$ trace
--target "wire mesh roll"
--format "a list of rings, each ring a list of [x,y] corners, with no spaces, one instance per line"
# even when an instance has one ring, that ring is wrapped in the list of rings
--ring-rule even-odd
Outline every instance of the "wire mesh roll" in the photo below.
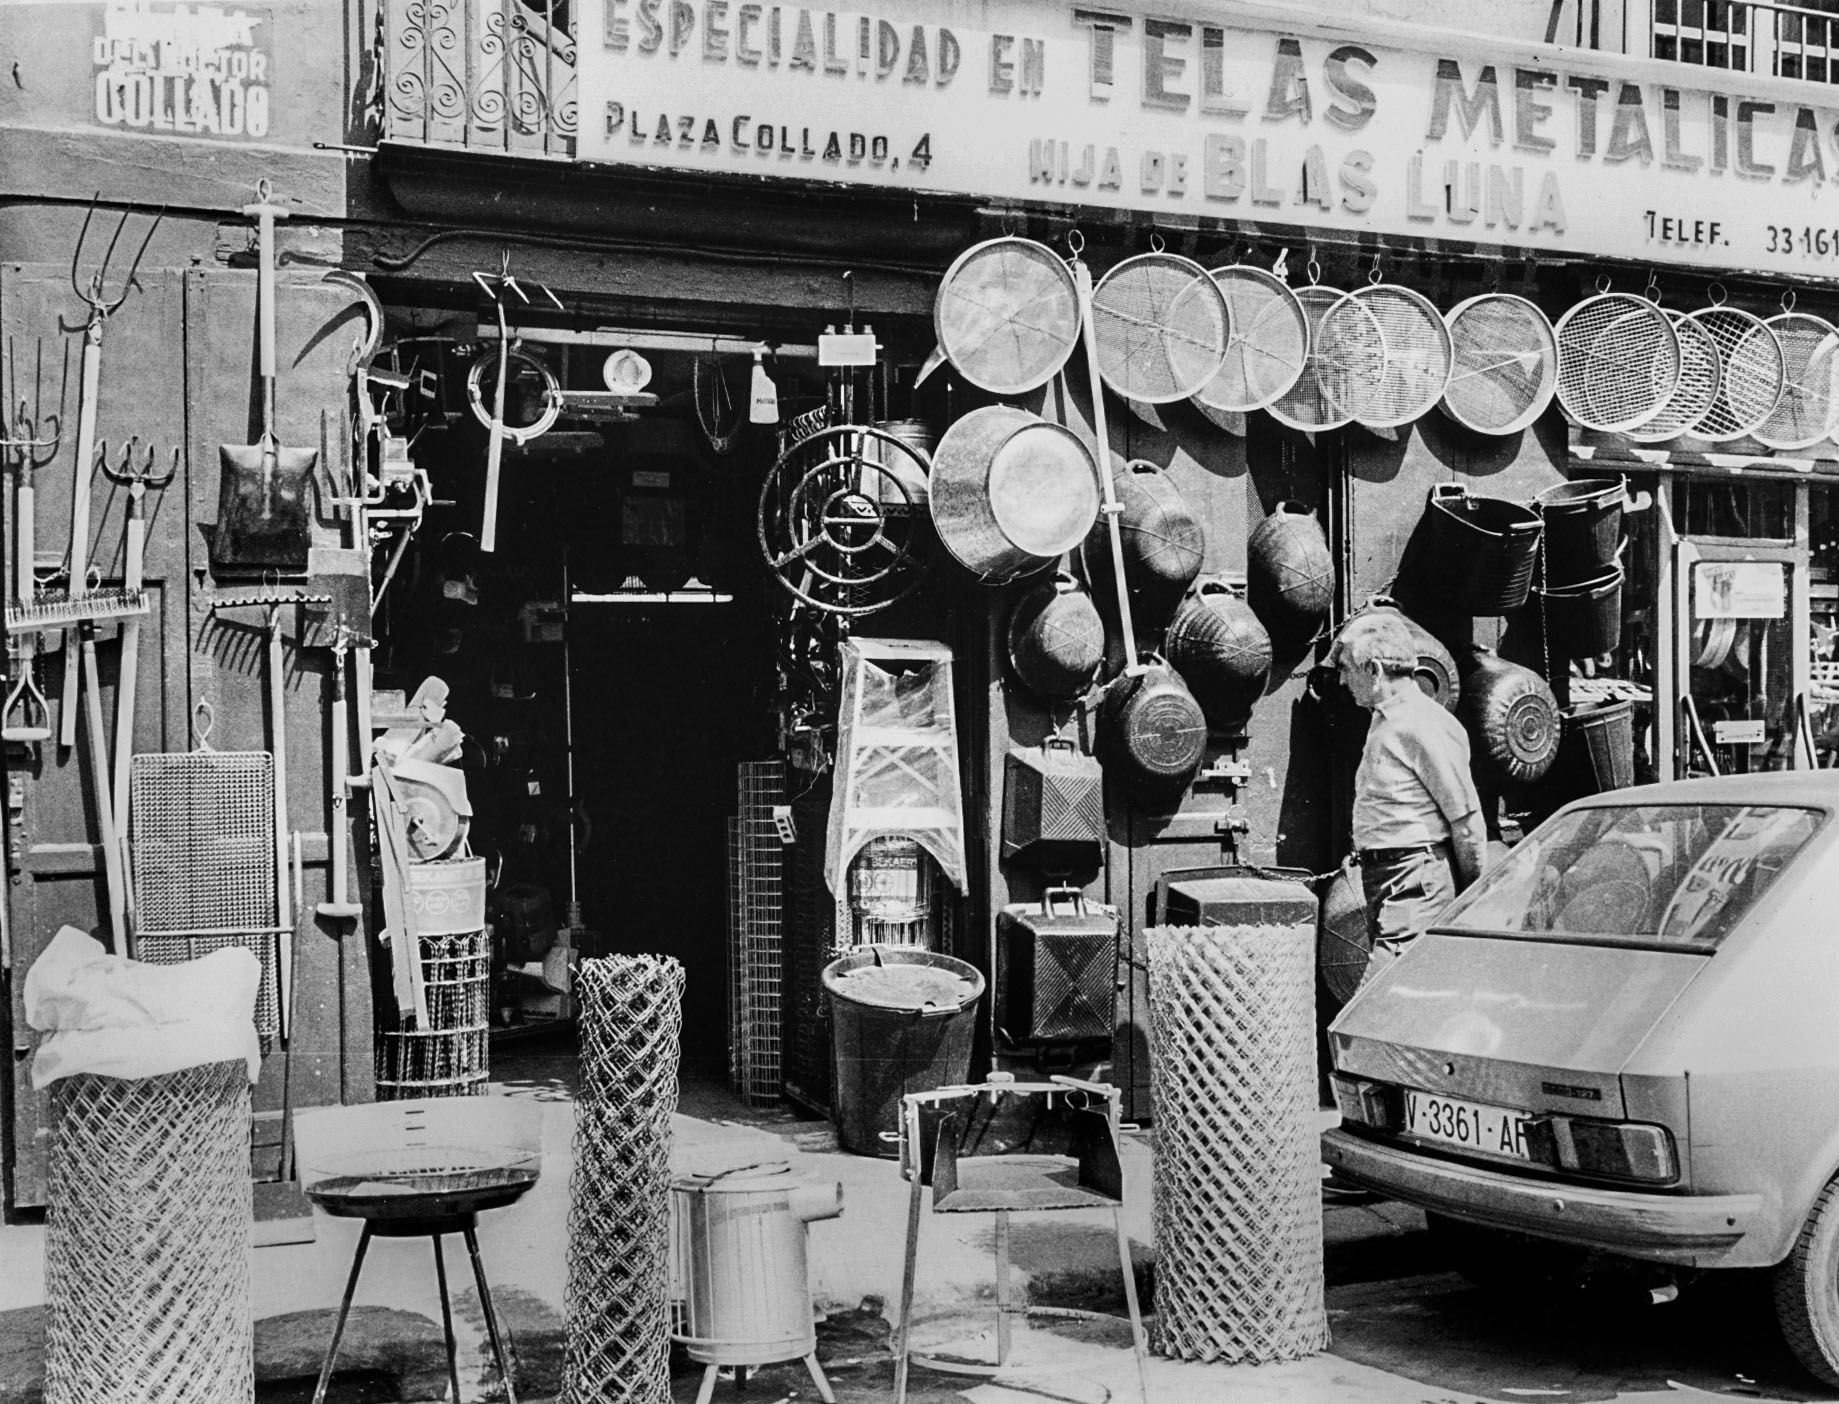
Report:
[[[1772,330],[1756,317],[1739,309],[1718,305],[1689,314],[1689,319],[1699,324],[1710,335],[1720,354],[1720,382],[1711,406],[1693,429],[1696,436],[1713,443],[1742,437],[1761,425],[1780,402],[1785,382],[1785,356]]]
[[[1559,350],[1558,401],[1579,425],[1600,432],[1623,432],[1645,423],[1660,411],[1675,388],[1680,374],[1679,339],[1669,315],[1645,297],[1605,292],[1582,301],[1567,311],[1554,328]]]
[[[1766,325],[1782,347],[1785,360],[1783,393],[1776,407],[1753,432],[1756,439],[1768,447],[1785,451],[1809,447],[1829,435],[1839,417],[1839,328],[1822,318],[1790,310],[1768,320]]]
[[[236,1059],[137,1080],[78,1074],[53,1084],[45,1245],[45,1401],[52,1404],[246,1404],[255,1394],[249,1227],[254,1209],[249,1169],[250,1091],[246,1063]]]
[[[1717,394],[1721,372],[1717,345],[1702,325],[1681,313],[1668,313],[1679,341],[1680,371],[1675,387],[1658,413],[1639,426],[1624,431],[1630,439],[1643,443],[1657,443],[1689,431],[1708,413]]]
[[[1152,253],[1123,260],[1104,275],[1093,289],[1091,306],[1099,372],[1105,384],[1125,398],[1151,404],[1167,403],[1194,395],[1217,374],[1226,356],[1230,315],[1222,291],[1206,270],[1190,259],[1167,253]]]
[[[617,956],[582,961],[574,981],[579,1000],[580,1074],[568,1227],[565,1354],[562,1399],[568,1404],[669,1404],[669,1134],[676,1105],[684,968],[669,957]]]
[[[1204,410],[1243,412],[1264,407],[1292,388],[1306,369],[1310,345],[1309,318],[1293,290],[1274,274],[1244,264],[1212,269],[1211,277],[1220,289],[1228,310],[1228,342],[1220,369],[1192,398]]]
[[[982,242],[963,252],[945,273],[935,298],[934,325],[939,347],[967,382],[997,394],[1018,394],[1047,382],[1065,363],[1080,337],[1080,320],[1072,277],[1064,261],[1044,244],[1022,238],[1006,237]]]
[[[1151,1093],[1155,1134],[1153,1226],[1158,1252],[1155,1349],[1181,1359],[1261,1362],[1302,1357],[1324,1349],[1329,1338],[1324,1299],[1319,1154],[1311,1127],[1317,1094],[1314,1040],[1315,923],[1149,928]]]
[[[1354,290],[1351,302],[1340,303],[1325,316],[1319,330],[1324,363],[1345,363],[1350,373],[1343,377],[1323,377],[1323,391],[1357,422],[1372,428],[1394,428],[1420,417],[1438,403],[1448,386],[1453,360],[1450,330],[1433,304],[1416,291],[1395,285],[1378,284]],[[1372,318],[1358,317],[1355,308],[1364,308]]]
[[[1336,289],[1311,285],[1297,291],[1296,295],[1308,318],[1310,333],[1310,349],[1305,369],[1293,386],[1265,407],[1273,418],[1286,426],[1307,432],[1337,428],[1351,422],[1351,416],[1323,391],[1323,378],[1345,377],[1355,372],[1337,359],[1327,364],[1322,361],[1320,331],[1326,316],[1352,296]],[[1374,318],[1371,330],[1384,339]],[[1370,310],[1362,308],[1362,314],[1372,319]]]
[[[1557,344],[1552,328],[1541,309],[1527,300],[1510,294],[1488,293],[1462,301],[1446,315],[1452,350],[1451,377],[1440,402],[1449,417],[1475,432],[1502,435],[1518,432],[1533,423],[1544,411],[1557,390]]]
[[[393,1013],[384,1016],[388,1023],[378,1032],[376,1088],[379,1101],[432,1097],[485,1095],[488,1090],[491,944],[488,930],[418,938],[429,1019],[422,1025]]]

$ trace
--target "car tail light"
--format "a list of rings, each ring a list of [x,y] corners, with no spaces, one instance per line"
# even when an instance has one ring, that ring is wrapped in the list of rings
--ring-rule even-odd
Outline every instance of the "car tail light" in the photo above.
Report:
[[[1368,1126],[1376,1130],[1397,1131],[1403,1126],[1403,1095],[1399,1087],[1334,1073],[1331,1080],[1339,1112],[1344,1120]]]
[[[1608,1122],[1558,1116],[1536,1117],[1528,1126],[1527,1144],[1535,1159],[1572,1173],[1666,1185],[1678,1179],[1678,1165],[1671,1134],[1663,1127],[1646,1124]]]

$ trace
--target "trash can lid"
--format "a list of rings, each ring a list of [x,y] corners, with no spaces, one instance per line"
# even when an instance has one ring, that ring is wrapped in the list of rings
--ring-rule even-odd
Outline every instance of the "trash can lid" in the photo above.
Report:
[[[833,994],[859,1004],[896,1010],[918,1010],[929,1008],[958,1009],[975,999],[980,992],[977,981],[950,968],[931,965],[906,964],[865,964],[849,970],[826,970],[825,982]]]

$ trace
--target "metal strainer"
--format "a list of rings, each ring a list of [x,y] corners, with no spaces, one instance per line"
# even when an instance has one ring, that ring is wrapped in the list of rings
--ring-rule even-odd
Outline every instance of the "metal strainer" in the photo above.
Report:
[[[1719,304],[1688,315],[1709,334],[1719,350],[1721,383],[1711,406],[1694,430],[1695,436],[1715,443],[1744,436],[1762,424],[1779,403],[1785,386],[1786,363],[1783,348],[1773,332],[1753,314]]]
[[[1227,353],[1230,314],[1221,288],[1201,265],[1178,255],[1154,252],[1125,259],[1106,273],[1093,289],[1091,305],[1099,372],[1105,384],[1124,397],[1154,405],[1193,396],[1218,373]]]
[[[1757,440],[1776,450],[1792,450],[1809,447],[1831,433],[1839,412],[1839,328],[1822,318],[1794,311],[1790,308],[1765,322],[1780,344],[1785,356],[1784,389],[1780,402],[1753,432]]]
[[[1356,422],[1375,428],[1392,428],[1415,420],[1436,405],[1447,388],[1454,360],[1449,329],[1433,304],[1421,294],[1398,285],[1376,283],[1350,293],[1351,301],[1329,310],[1318,331],[1321,363],[1347,365],[1348,376],[1323,376],[1323,392]],[[1354,309],[1363,308],[1371,317],[1360,316]]]
[[[1271,272],[1243,264],[1213,269],[1210,275],[1220,289],[1229,311],[1229,339],[1221,368],[1192,398],[1204,410],[1243,412],[1267,406],[1294,386],[1307,365],[1310,343],[1308,315],[1289,286]]]
[[[1380,349],[1378,360],[1383,363],[1384,335],[1372,313],[1349,294],[1332,288],[1313,285],[1298,290],[1296,295],[1310,322],[1310,351],[1304,371],[1295,384],[1266,408],[1273,418],[1284,425],[1307,432],[1338,428],[1351,422],[1351,416],[1324,390],[1323,379],[1333,380],[1344,398],[1347,392],[1346,381],[1357,373],[1377,374],[1372,363],[1361,367],[1337,362],[1325,364],[1321,359],[1322,343],[1319,331],[1326,317],[1347,302],[1358,310],[1347,315],[1372,319],[1369,334],[1349,341],[1370,343],[1376,338]]]
[[[1623,432],[1645,423],[1660,411],[1678,383],[1680,371],[1679,340],[1668,314],[1643,296],[1604,292],[1580,302],[1565,313],[1555,328],[1559,357],[1557,397],[1564,410],[1584,428],[1609,433]]]
[[[1557,385],[1557,343],[1550,323],[1536,304],[1511,294],[1487,293],[1462,301],[1446,315],[1453,355],[1450,380],[1440,403],[1445,412],[1458,423],[1477,432],[1500,435],[1515,433],[1533,423],[1550,403]]]
[[[1072,276],[1064,261],[1044,244],[1022,238],[1004,237],[979,243],[958,256],[944,275],[934,301],[934,324],[939,346],[965,381],[998,395],[1020,394],[1046,383],[1065,363],[1080,340],[1080,317]]]
[[[1675,388],[1658,413],[1637,427],[1625,431],[1629,438],[1639,443],[1657,443],[1690,431],[1703,417],[1716,397],[1721,375],[1717,348],[1710,335],[1700,324],[1682,313],[1668,313],[1680,342],[1680,373]]]

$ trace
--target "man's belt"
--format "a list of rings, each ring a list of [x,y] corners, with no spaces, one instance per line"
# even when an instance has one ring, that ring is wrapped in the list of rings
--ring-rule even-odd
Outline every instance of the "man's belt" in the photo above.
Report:
[[[1434,854],[1444,851],[1449,847],[1449,840],[1440,840],[1436,842],[1400,847],[1379,847],[1360,850],[1358,856],[1360,863],[1366,865],[1398,862],[1414,856]]]

